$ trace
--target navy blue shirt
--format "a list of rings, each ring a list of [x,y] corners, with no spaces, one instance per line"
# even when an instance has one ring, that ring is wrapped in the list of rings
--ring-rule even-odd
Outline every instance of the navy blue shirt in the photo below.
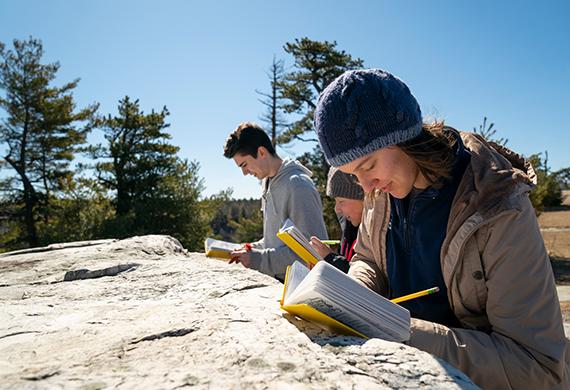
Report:
[[[446,288],[441,269],[440,252],[446,233],[449,214],[454,197],[464,172],[470,161],[470,154],[464,147],[458,133],[454,133],[457,139],[456,150],[457,159],[452,170],[452,178],[443,182],[443,186],[438,189],[430,187],[423,190],[414,189],[405,199],[397,199],[390,196],[391,206],[390,224],[387,233],[387,269],[390,291],[390,299],[437,286],[441,290],[437,293],[401,303],[401,305],[410,310],[412,317],[455,327],[460,326],[459,322],[452,311],[448,301]]]

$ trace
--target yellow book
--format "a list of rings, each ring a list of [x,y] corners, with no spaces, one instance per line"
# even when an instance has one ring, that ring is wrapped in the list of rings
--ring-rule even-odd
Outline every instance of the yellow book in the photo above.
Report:
[[[287,219],[277,234],[277,237],[280,239],[303,260],[308,264],[313,265],[317,264],[317,262],[323,260],[323,259],[310,245],[308,240],[293,223],[291,220]]]
[[[307,304],[294,304],[284,305],[286,293],[289,286],[289,277],[292,266],[288,266],[286,270],[283,293],[280,303],[281,305],[281,309],[305,320],[316,324],[321,327],[333,333],[365,338],[367,337],[355,330],[328,316],[315,309]],[[291,283],[298,284],[300,281],[295,280]],[[301,272],[298,276],[302,276],[306,272]]]
[[[283,306],[281,308],[289,313],[308,321],[316,324],[322,328],[331,332],[332,333],[357,337],[368,339],[368,337],[336,320],[320,312],[307,304],[295,304]]]
[[[296,262],[287,269],[281,305],[282,309],[296,316],[313,323],[333,333],[366,338],[380,338],[392,341],[407,341],[410,336],[410,314],[408,310],[392,302],[360,284],[333,266],[323,261],[318,263],[310,270],[300,262]]]
[[[205,253],[207,257],[211,257],[223,259],[230,259],[230,253],[235,250],[239,249],[241,246],[240,244],[228,242],[211,238],[206,238],[204,245],[205,249]]]

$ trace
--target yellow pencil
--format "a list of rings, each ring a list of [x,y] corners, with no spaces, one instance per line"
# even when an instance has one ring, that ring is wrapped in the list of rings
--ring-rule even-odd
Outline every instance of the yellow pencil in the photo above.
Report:
[[[432,288],[431,288],[414,293],[399,297],[391,300],[391,302],[395,303],[399,303],[413,299],[428,295],[433,294],[439,291],[439,287],[434,287]]]
[[[330,245],[336,245],[340,244],[340,240],[320,240],[323,244]]]

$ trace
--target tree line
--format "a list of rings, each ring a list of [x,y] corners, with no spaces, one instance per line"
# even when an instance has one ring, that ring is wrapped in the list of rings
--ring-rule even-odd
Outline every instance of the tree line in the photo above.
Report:
[[[199,175],[199,163],[178,157],[179,147],[171,143],[167,107],[145,114],[137,99],[126,96],[117,103],[117,114],[101,114],[97,102],[79,109],[73,95],[81,80],[75,79],[61,86],[53,86],[60,63],[42,64],[43,46],[41,41],[31,37],[26,40],[13,40],[13,49],[0,42],[0,89],[5,93],[0,98],[0,107],[5,113],[0,122],[0,252],[60,242],[113,237],[120,238],[143,234],[168,234],[178,238],[188,250],[200,250],[206,235],[234,241],[251,241],[263,234],[259,200],[231,201],[231,189],[204,199],[203,179]],[[331,81],[347,70],[362,68],[365,62],[337,48],[337,43],[300,38],[285,44],[282,48],[293,64],[286,68],[284,60],[275,57],[267,73],[269,80],[269,91],[256,91],[265,110],[261,118],[275,146],[288,152],[299,142],[314,143],[313,150],[298,157],[313,172],[315,182],[323,200],[325,220],[331,237],[340,234],[333,201],[325,196],[328,166],[316,142],[312,121],[317,97]],[[539,185],[531,197],[537,209],[560,204],[561,188],[568,188],[569,170],[549,171],[547,153],[531,156],[538,173]],[[497,130],[484,123],[473,130],[492,140]],[[104,142],[97,145],[87,145],[87,135],[96,130],[103,134]],[[495,139],[503,144],[508,140]]]
[[[139,234],[169,234],[178,238],[189,250],[201,249],[214,210],[224,197],[201,200],[203,181],[199,176],[199,163],[178,158],[179,148],[171,143],[167,120],[169,113],[166,107],[146,113],[141,109],[139,101],[126,96],[118,102],[116,114],[100,115],[96,102],[84,108],[78,108],[73,93],[79,82],[79,78],[60,86],[53,86],[60,63],[42,64],[43,46],[41,40],[30,38],[26,40],[14,40],[12,50],[0,42],[0,87],[5,93],[0,99],[0,106],[6,114],[0,121],[0,149],[2,156],[0,183],[0,250],[12,250],[58,242],[113,237],[121,238]],[[87,135],[95,129],[103,132],[104,142],[97,145],[87,145]],[[82,156],[85,162],[75,163],[76,156]]]

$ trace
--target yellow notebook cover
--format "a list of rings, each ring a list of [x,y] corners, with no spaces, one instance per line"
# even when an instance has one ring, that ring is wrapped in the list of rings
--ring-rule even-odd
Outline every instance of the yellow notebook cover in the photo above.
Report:
[[[284,301],[288,285],[289,278],[289,274],[291,266],[287,266],[282,297],[280,301],[281,309],[287,312],[319,326],[334,333],[364,338],[367,339],[368,337],[336,320],[315,309],[307,304],[300,304],[284,305]]]
[[[206,252],[206,256],[209,257],[225,259],[230,259],[230,252],[224,251],[225,250],[221,250],[211,249],[213,250],[209,250]]]
[[[284,282],[284,286],[282,296],[280,302],[280,306],[283,307],[284,303],[284,301],[288,285],[290,269],[291,269],[291,265],[287,265],[286,270]]]
[[[361,333],[328,316],[321,312],[306,304],[295,304],[291,305],[287,305],[280,307],[284,310],[307,321],[312,322],[323,328],[324,328],[334,333],[359,337],[367,339],[367,337]]]
[[[240,244],[228,242],[211,238],[206,238],[204,245],[205,249],[205,253],[207,257],[212,257],[224,259],[231,259],[230,253],[235,250],[241,247]]]
[[[313,265],[317,265],[318,259],[308,251],[300,244],[287,232],[282,231],[277,233],[277,237],[279,238],[292,250],[303,260],[308,264]]]

